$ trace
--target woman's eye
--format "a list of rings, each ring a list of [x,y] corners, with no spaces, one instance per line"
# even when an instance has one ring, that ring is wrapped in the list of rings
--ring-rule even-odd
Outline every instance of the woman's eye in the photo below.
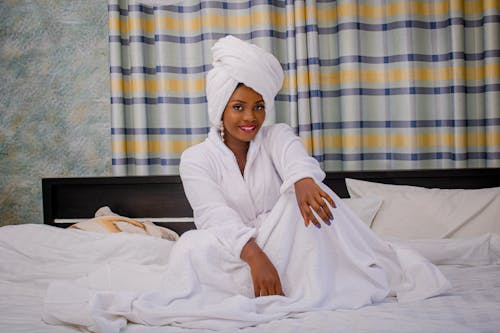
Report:
[[[255,108],[256,110],[261,111],[265,110],[265,106],[263,105],[257,105]]]
[[[242,111],[243,109],[244,108],[240,105],[233,105],[233,109],[237,111]]]

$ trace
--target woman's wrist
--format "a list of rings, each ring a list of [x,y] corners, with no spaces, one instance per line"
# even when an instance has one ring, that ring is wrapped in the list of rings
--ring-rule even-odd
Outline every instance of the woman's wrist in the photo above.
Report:
[[[312,181],[314,182],[313,178],[309,177],[304,177],[306,178],[302,178],[295,182],[294,185],[296,187],[309,182]]]
[[[259,257],[263,254],[263,252],[253,238],[251,238],[243,247],[240,256],[241,259],[246,262],[250,265],[252,261]]]

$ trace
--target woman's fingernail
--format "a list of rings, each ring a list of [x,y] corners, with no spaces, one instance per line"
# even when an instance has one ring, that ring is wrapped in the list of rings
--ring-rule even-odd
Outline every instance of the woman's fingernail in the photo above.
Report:
[[[330,218],[330,222],[333,222],[334,218],[334,216],[331,216]]]
[[[328,220],[324,223],[330,226],[331,225],[331,221],[329,220]]]
[[[321,228],[321,226],[319,223],[317,224],[314,225],[319,229]]]

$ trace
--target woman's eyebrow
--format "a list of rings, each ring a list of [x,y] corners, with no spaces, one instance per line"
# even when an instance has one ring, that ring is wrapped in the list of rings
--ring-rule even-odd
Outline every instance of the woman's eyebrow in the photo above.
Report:
[[[234,99],[233,99],[229,101],[232,102],[237,102],[243,104],[247,104],[248,102],[246,101]],[[255,100],[254,104],[260,103],[264,103],[264,100],[261,99],[256,101]]]

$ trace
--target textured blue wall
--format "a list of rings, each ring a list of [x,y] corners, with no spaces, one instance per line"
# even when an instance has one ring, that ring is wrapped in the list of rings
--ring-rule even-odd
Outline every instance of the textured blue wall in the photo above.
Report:
[[[0,5],[0,224],[42,223],[41,179],[45,177],[92,176],[106,176],[111,174],[111,151],[109,117],[109,82],[107,29],[107,2],[103,0],[43,0],[39,1],[19,0],[1,0]]]

